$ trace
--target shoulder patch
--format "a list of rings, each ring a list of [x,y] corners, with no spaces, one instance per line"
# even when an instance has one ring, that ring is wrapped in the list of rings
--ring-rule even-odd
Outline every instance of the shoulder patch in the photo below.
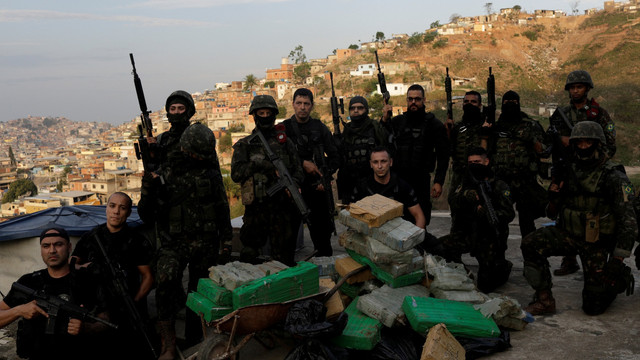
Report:
[[[624,184],[626,185],[622,185],[622,190],[623,194],[624,202],[628,202],[629,200],[629,196],[631,196],[634,194],[633,185],[631,184]]]
[[[508,198],[510,198],[511,195],[510,190],[504,190],[503,195]]]
[[[614,129],[614,124],[609,124],[606,126],[606,130],[610,132],[612,132]]]

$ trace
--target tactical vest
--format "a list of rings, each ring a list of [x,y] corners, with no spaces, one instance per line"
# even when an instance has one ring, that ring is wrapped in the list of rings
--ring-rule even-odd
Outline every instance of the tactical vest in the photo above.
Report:
[[[613,169],[614,164],[606,164],[595,171],[591,172],[586,176],[578,180],[580,184],[570,184],[569,189],[575,193],[565,198],[564,206],[561,211],[558,222],[558,225],[575,237],[584,238],[590,230],[597,231],[602,235],[614,235],[616,227],[616,220],[613,215],[609,203],[610,199],[605,199],[601,193],[598,194],[600,181],[604,174]]]
[[[396,151],[394,158],[394,167],[400,171],[413,171],[418,176],[419,173],[431,173],[435,168],[435,153],[425,145],[427,133],[427,125],[434,117],[432,113],[427,113],[423,120],[416,124],[411,124],[414,126],[409,126],[406,116],[402,116],[395,131],[394,140]]]
[[[457,134],[452,154],[452,168],[457,171],[466,168],[467,162],[467,152],[470,147],[477,147],[481,146],[481,140],[479,136],[479,131],[481,127],[481,124],[475,125],[467,125],[461,123],[457,129],[456,136]]]
[[[215,232],[216,228],[215,199],[214,188],[215,184],[214,179],[215,171],[211,169],[195,173],[189,172],[180,177],[180,181],[176,184],[171,184],[171,190],[174,190],[168,215],[169,219],[169,234],[179,234],[184,232],[193,233],[207,232],[208,233]]]
[[[355,168],[360,169],[369,167],[369,161],[370,151],[376,146],[374,126],[372,126],[363,133],[347,132],[346,130],[343,138],[344,152],[343,157],[344,155],[345,166],[352,169]]]
[[[495,134],[496,139],[495,144],[495,152],[492,158],[494,168],[497,176],[506,176],[519,175],[523,172],[527,174],[538,172],[538,165],[537,158],[533,156],[531,150],[522,137],[528,123],[524,123],[519,126],[509,129],[504,129],[504,131],[497,131]]]

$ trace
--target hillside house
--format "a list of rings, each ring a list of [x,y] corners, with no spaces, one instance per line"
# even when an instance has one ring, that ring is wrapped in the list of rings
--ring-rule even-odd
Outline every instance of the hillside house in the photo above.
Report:
[[[372,64],[364,64],[358,65],[358,66],[357,70],[351,71],[350,70],[350,75],[353,76],[373,76],[376,70],[376,64],[370,63]]]

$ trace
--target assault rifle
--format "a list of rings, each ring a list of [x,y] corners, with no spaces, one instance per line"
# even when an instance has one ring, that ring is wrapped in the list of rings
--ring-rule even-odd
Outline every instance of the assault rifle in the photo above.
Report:
[[[324,154],[324,148],[322,144],[319,144],[313,148],[313,154],[314,162],[323,175],[321,179],[322,184],[324,189],[326,201],[331,220],[332,225],[331,229],[334,235],[337,235],[337,232],[335,224],[335,217],[337,214],[336,208],[334,200],[333,191],[331,181],[333,177],[327,165],[326,160]]]
[[[278,173],[279,178],[276,184],[267,189],[267,195],[272,196],[282,189],[287,189],[293,199],[296,206],[302,215],[303,221],[309,225],[310,223],[309,219],[310,211],[300,193],[299,188],[291,176],[283,161],[271,148],[267,140],[262,133],[260,129],[256,126],[255,130],[255,134],[260,140],[266,152],[269,159],[275,167]]]
[[[495,85],[495,78],[492,73],[492,69],[493,68],[489,67],[489,75],[487,79],[487,105],[484,110],[485,110],[485,116],[487,123],[491,124],[495,123],[496,104]]]
[[[449,75],[449,69],[448,67],[446,68],[445,87],[447,106],[447,118],[453,120],[453,111],[452,90],[452,86],[451,79]],[[447,125],[450,129],[451,125],[452,124],[448,123]]]
[[[383,97],[384,103],[385,105],[390,103],[389,102],[390,98],[390,94],[387,88],[386,83],[385,77],[384,73],[382,73],[380,64],[377,52],[377,50],[374,51],[375,54],[377,67],[378,69],[378,73],[377,75],[380,88],[380,91]],[[389,120],[391,117],[391,113],[389,110],[388,114]]]
[[[146,137],[152,137],[152,123],[149,116],[150,112],[147,108],[146,102],[141,82],[136,70],[133,54],[130,52],[130,58],[132,66],[132,72],[134,80],[134,84],[139,105],[141,112],[141,122],[138,126],[139,137],[138,142],[134,144],[137,159],[142,160],[145,172],[151,172],[156,171],[159,165],[155,161],[151,152],[149,144]]]
[[[471,179],[477,187],[479,195],[484,207],[487,212],[487,216],[489,223],[495,231],[498,237],[500,233],[498,226],[499,226],[499,220],[496,212],[491,200],[490,195],[492,191],[489,181],[484,179],[480,180],[476,179],[472,174]]]
[[[340,125],[341,119],[339,111],[344,115],[344,102],[343,98],[340,98],[339,103],[335,93],[333,81],[333,74],[331,71],[330,73],[331,91],[332,95],[330,99],[332,115],[332,119],[334,127],[334,136],[339,137],[341,136]]]
[[[94,322],[99,322],[114,329],[118,329],[118,326],[94,315],[87,309],[56,296],[46,294],[44,291],[36,291],[24,285],[14,282],[11,289],[28,297],[36,300],[36,305],[46,311],[48,315],[47,323],[45,333],[50,335],[55,333],[56,321],[60,311],[62,311],[73,318],[77,318],[83,321],[88,319]]]
[[[108,271],[107,275],[114,295],[117,296],[121,306],[123,306],[132,329],[143,337],[147,345],[148,349],[155,359],[158,357],[156,350],[147,331],[143,320],[139,313],[133,300],[129,294],[128,288],[124,272],[118,263],[113,263],[110,259],[103,245],[98,232],[96,232],[94,238],[103,256],[104,263]]]

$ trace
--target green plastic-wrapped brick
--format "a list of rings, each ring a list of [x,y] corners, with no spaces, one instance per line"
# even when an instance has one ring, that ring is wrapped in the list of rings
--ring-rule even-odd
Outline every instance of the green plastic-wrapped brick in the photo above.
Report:
[[[317,265],[306,262],[299,262],[297,266],[288,268],[277,273],[260,278],[243,285],[237,288],[232,291],[232,298],[233,308],[236,309],[246,306],[258,304],[282,302],[306,296],[315,294],[319,292],[319,274]]]
[[[215,304],[210,300],[206,297],[196,292],[192,292],[188,294],[186,306],[197,314],[202,315],[204,319],[208,322],[218,319],[228,314],[234,310],[230,307],[225,307],[219,306]]]
[[[225,288],[218,285],[212,280],[208,278],[201,278],[198,282],[197,288],[197,292],[203,295],[209,299],[215,304],[219,306],[226,307],[232,307],[232,295],[231,291]]]
[[[426,334],[428,329],[440,323],[444,323],[449,331],[455,336],[470,337],[496,337],[500,335],[500,331],[493,319],[484,317],[481,312],[468,303],[425,297],[406,296],[403,302],[402,309],[413,329],[420,334]]]
[[[357,262],[364,265],[369,265],[372,273],[376,278],[394,288],[396,288],[411,285],[421,282],[425,278],[425,273],[422,269],[403,275],[395,277],[390,273],[383,270],[376,264],[368,258],[358,254],[348,249],[347,248],[347,253]]]
[[[342,334],[332,339],[333,343],[341,347],[360,350],[372,350],[380,340],[381,336],[381,329],[382,325],[380,321],[369,317],[357,309],[357,303],[360,298],[355,298],[344,312],[348,314],[348,322]]]

